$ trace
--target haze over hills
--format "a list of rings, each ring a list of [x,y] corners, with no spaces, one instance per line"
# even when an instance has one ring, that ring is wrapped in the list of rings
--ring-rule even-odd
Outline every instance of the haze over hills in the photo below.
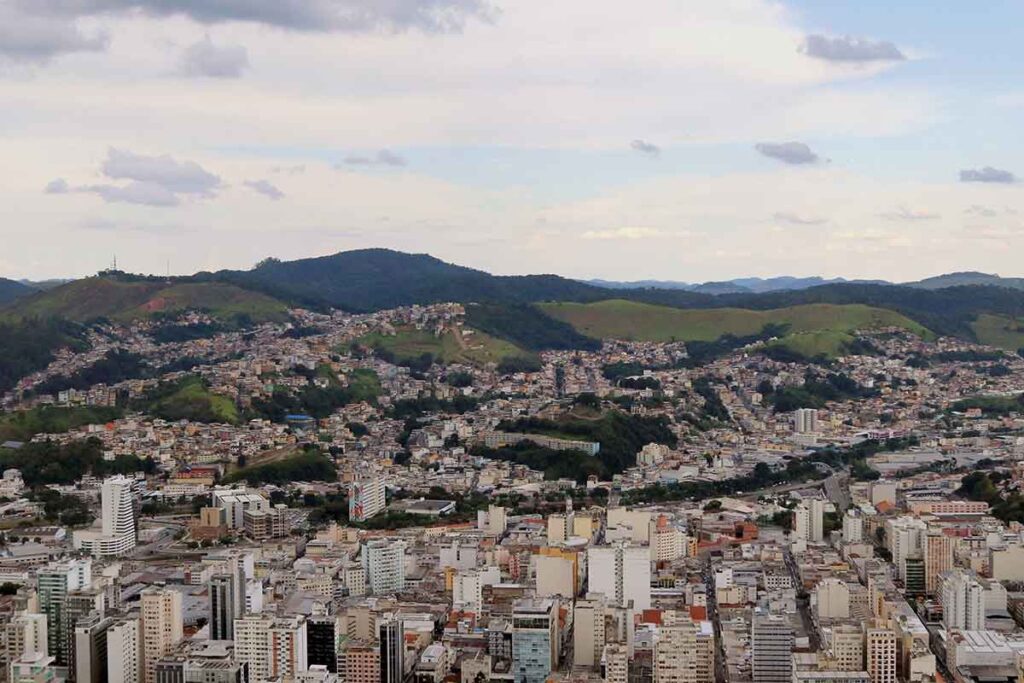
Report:
[[[0,306],[30,294],[36,291],[34,288],[30,287],[23,283],[5,278],[0,278]]]
[[[751,277],[720,281],[712,281],[701,283],[691,283],[676,281],[646,280],[634,281],[612,281],[600,279],[585,280],[589,284],[610,289],[639,289],[643,288],[666,289],[674,289],[711,294],[759,293],[803,289],[827,284],[848,283],[875,284],[892,284],[882,280],[847,280],[843,278],[836,278],[779,276],[770,278]]]

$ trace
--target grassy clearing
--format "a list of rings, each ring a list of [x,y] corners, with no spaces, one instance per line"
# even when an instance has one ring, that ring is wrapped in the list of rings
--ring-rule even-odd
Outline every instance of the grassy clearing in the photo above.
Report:
[[[541,309],[549,315],[572,325],[580,332],[594,337],[657,342],[688,341],[713,341],[727,334],[738,336],[752,335],[763,329],[766,324],[787,324],[791,334],[825,331],[835,333],[848,333],[854,330],[888,327],[900,327],[919,335],[931,336],[924,327],[896,312],[858,304],[851,305],[813,304],[763,311],[730,308],[710,309],[681,309],[621,300],[609,300],[589,304],[563,303],[540,304]],[[796,342],[811,345],[832,345],[836,338]]]
[[[172,422],[184,419],[194,422],[239,424],[240,418],[236,405],[227,397],[212,393],[202,379],[197,376],[191,376],[174,385],[162,386],[145,399],[141,407],[154,416]]]
[[[170,313],[188,310],[202,310],[217,318],[228,320],[246,316],[257,322],[283,320],[287,319],[287,307],[283,303],[263,294],[242,289],[233,285],[212,282],[171,284],[151,281],[127,282],[101,277],[92,277],[79,280],[20,300],[7,311],[7,315],[14,318],[37,317],[60,317],[82,322],[103,318],[121,321],[127,321],[146,318],[158,313]]]
[[[853,335],[843,332],[826,330],[790,334],[770,345],[783,347],[806,358],[815,358],[822,356],[829,358],[833,358],[844,354],[848,344],[854,341]]]
[[[1024,324],[1021,320],[1003,316],[988,314],[980,314],[971,326],[979,342],[991,346],[1003,349],[1010,352],[1015,352],[1019,349],[1024,348]]]
[[[464,329],[460,332],[449,328],[440,337],[428,330],[419,330],[412,327],[400,328],[395,335],[370,334],[360,339],[360,343],[372,348],[380,348],[392,354],[400,362],[412,361],[428,353],[441,364],[463,364],[480,366],[490,363],[498,363],[509,358],[526,356],[530,354],[511,343],[471,329]]]

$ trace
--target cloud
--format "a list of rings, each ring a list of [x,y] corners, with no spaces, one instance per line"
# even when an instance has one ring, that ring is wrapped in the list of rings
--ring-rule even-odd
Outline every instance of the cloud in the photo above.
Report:
[[[886,41],[876,41],[846,37],[830,37],[818,34],[811,34],[806,37],[804,44],[800,48],[800,52],[810,57],[835,62],[864,62],[887,61],[902,61],[907,58],[894,43]]]
[[[496,15],[496,9],[485,0],[14,0],[22,6],[31,7],[34,11],[66,16],[85,16],[138,13],[161,17],[179,15],[207,24],[232,21],[249,22],[302,31],[390,32],[414,29],[430,32],[451,32],[461,30],[469,19],[491,21]]]
[[[271,168],[271,172],[277,174],[281,174],[296,175],[304,173],[306,170],[306,165],[300,163],[299,165],[283,166],[278,165]]]
[[[45,194],[67,194],[70,190],[69,184],[62,178],[58,178],[48,183],[44,189]]]
[[[905,206],[901,206],[893,211],[880,213],[879,217],[892,221],[918,221],[935,220],[941,218],[940,214],[927,211],[915,210],[910,209]]]
[[[1017,179],[1012,172],[987,166],[980,169],[966,169],[960,171],[959,176],[961,182],[996,183],[1000,183],[1004,184],[1015,183]]]
[[[786,142],[784,143],[760,143],[755,145],[755,149],[764,156],[778,160],[791,165],[813,164],[820,161],[820,157],[810,149],[808,145],[798,142]]]
[[[101,169],[104,175],[112,179],[129,180],[158,185],[175,194],[192,194],[208,197],[221,185],[221,178],[205,170],[196,163],[191,161],[179,162],[169,155],[155,156],[146,156],[111,147]]]
[[[270,182],[263,179],[251,181],[245,181],[244,185],[254,191],[265,196],[270,199],[276,201],[284,198],[285,194],[280,189]]]
[[[101,30],[90,35],[81,31],[73,18],[38,16],[19,11],[13,6],[0,4],[0,56],[10,61],[43,64],[58,56],[70,53],[104,51],[109,43],[109,36]]]
[[[229,79],[241,77],[243,73],[249,66],[248,54],[245,46],[235,45],[218,46],[213,44],[208,35],[204,39],[192,45],[184,50],[180,66],[180,73],[185,76]]]
[[[650,228],[640,227],[621,227],[621,228],[601,230],[593,230],[587,231],[582,234],[582,238],[588,240],[637,240],[662,237],[668,235],[664,231]]]
[[[655,156],[659,155],[661,151],[660,147],[652,143],[639,139],[631,141],[631,148],[636,151],[640,152],[647,155]]]
[[[77,192],[95,193],[108,203],[127,203],[158,207],[168,207],[177,206],[180,202],[179,196],[162,185],[151,182],[131,182],[126,185],[120,186],[106,184],[82,186],[73,190]]]
[[[344,164],[352,166],[373,166],[378,165],[396,167],[402,167],[406,165],[406,160],[402,157],[386,149],[378,151],[374,157],[362,156],[351,156],[347,157],[343,160]]]
[[[51,181],[43,190],[48,194],[91,193],[110,203],[128,203],[159,207],[177,206],[184,197],[210,198],[221,185],[221,179],[193,162],[179,162],[168,155],[158,156],[148,156],[136,154],[129,151],[110,148],[106,159],[101,166],[101,174],[112,180],[129,181],[124,185],[105,184],[71,185],[62,178]]]
[[[795,213],[787,212],[777,212],[773,214],[773,219],[776,221],[790,223],[795,225],[810,226],[822,225],[828,222],[828,218],[814,217],[806,217]]]

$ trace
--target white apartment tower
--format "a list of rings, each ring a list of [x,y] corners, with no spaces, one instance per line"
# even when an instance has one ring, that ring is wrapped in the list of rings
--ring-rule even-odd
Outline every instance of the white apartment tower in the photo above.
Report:
[[[366,573],[367,584],[371,593],[375,595],[389,594],[403,591],[405,587],[405,543],[399,540],[378,539],[367,542],[362,548],[362,563]]]
[[[850,509],[845,514],[843,518],[843,541],[847,543],[861,543],[863,540],[863,518],[858,510]]]
[[[818,432],[818,413],[817,409],[801,408],[793,412],[793,418],[794,432],[801,434],[812,434]]]
[[[985,630],[985,589],[973,575],[963,570],[958,569],[942,574],[941,600],[943,608],[943,624],[947,631],[954,630],[967,630],[972,631]]]
[[[796,538],[813,543],[821,542],[824,537],[824,500],[817,498],[811,498],[797,506],[794,513],[794,531]]]
[[[128,617],[115,622],[107,631],[107,662],[109,683],[143,683],[143,643],[141,621],[136,617]]]
[[[635,610],[649,609],[651,605],[651,588],[650,584],[651,572],[650,551],[648,547],[630,545],[624,541],[611,546],[590,548],[588,554],[589,592],[603,594],[613,606],[626,606],[630,600]]]
[[[889,628],[881,627],[873,627],[866,630],[865,643],[866,667],[871,683],[896,683],[897,645],[896,633]]]

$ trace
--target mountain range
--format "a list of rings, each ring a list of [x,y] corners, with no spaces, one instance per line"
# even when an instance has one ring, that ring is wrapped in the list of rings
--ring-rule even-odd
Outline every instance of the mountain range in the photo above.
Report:
[[[798,306],[863,306],[894,311],[934,333],[982,341],[1013,350],[1024,344],[1024,279],[969,272],[955,273],[903,284],[871,281],[826,280],[822,278],[750,278],[700,285],[655,281],[633,283],[583,282],[554,275],[499,276],[446,262],[426,254],[410,254],[384,249],[366,249],[291,261],[268,259],[249,270],[226,270],[169,278],[111,272],[42,289],[9,280],[0,281],[0,320],[58,317],[83,323],[100,318],[127,320],[184,310],[203,310],[234,322],[284,319],[288,306],[368,312],[406,305],[451,301],[484,304],[471,311],[490,335],[511,339],[524,329],[555,328],[555,321],[536,304],[547,302],[591,303],[619,299],[649,306],[710,311],[737,309],[766,312]]]

